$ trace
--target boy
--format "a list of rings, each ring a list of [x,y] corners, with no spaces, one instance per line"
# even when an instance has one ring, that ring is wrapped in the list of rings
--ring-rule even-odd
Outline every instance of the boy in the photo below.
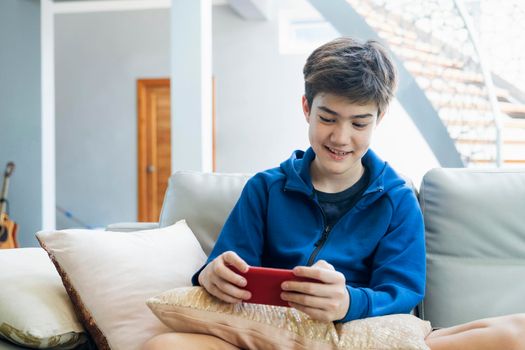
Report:
[[[423,220],[416,197],[404,180],[369,148],[372,136],[378,123],[382,120],[396,87],[396,74],[394,66],[382,47],[376,42],[361,43],[348,38],[339,38],[319,47],[308,58],[304,68],[305,94],[302,99],[302,108],[309,127],[310,148],[305,152],[297,151],[278,167],[257,174],[248,181],[238,202],[229,217],[205,265],[192,277],[193,285],[199,284],[216,297],[230,303],[240,302],[250,298],[250,293],[243,289],[247,281],[226,265],[232,265],[243,273],[250,265],[293,269],[295,275],[321,280],[317,283],[291,281],[283,283],[281,296],[291,306],[320,321],[345,322],[361,318],[398,313],[407,313],[423,299],[425,287],[425,252]],[[170,333],[153,338],[146,345],[146,349],[191,348],[238,349],[217,337],[199,334],[180,334]],[[433,349],[455,349],[443,342],[439,335],[431,340]],[[452,335],[449,331],[442,330],[444,336]],[[452,333],[463,330],[452,329]]]
[[[242,289],[246,281],[225,265],[229,264],[244,272],[250,265],[293,269],[297,276],[316,278],[324,283],[314,284],[294,282],[285,283],[282,298],[292,306],[319,320],[344,322],[365,317],[408,312],[423,298],[425,279],[425,254],[423,222],[419,206],[413,192],[388,164],[379,159],[369,148],[372,136],[394,94],[396,83],[396,73],[393,65],[382,48],[374,41],[362,44],[349,38],[340,38],[321,46],[310,55],[304,68],[305,86],[302,107],[309,129],[310,148],[305,152],[297,151],[279,167],[257,174],[248,182],[221,233],[204,269],[194,276],[193,283],[198,283],[218,298],[231,303],[248,299],[251,295]]]

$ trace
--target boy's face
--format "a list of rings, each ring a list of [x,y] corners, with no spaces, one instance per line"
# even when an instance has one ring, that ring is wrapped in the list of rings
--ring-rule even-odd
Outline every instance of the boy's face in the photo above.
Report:
[[[368,149],[370,144],[373,132],[384,114],[378,115],[378,107],[374,102],[363,105],[352,103],[345,97],[328,93],[318,93],[313,100],[310,109],[304,95],[302,101],[304,115],[309,125],[309,141],[316,155],[313,165],[316,169],[317,173],[324,177],[356,176],[361,174],[362,168],[361,159]]]

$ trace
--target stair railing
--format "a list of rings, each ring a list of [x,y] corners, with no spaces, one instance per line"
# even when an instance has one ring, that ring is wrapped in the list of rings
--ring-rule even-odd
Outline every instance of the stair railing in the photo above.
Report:
[[[465,26],[469,34],[470,39],[479,59],[480,66],[488,92],[488,95],[494,119],[494,125],[496,129],[496,163],[497,167],[501,167],[503,162],[502,157],[502,141],[501,111],[499,106],[490,68],[487,63],[486,57],[481,48],[479,39],[471,18],[461,0],[453,0],[456,7],[465,24]]]
[[[456,148],[460,153],[465,164],[469,166],[491,162],[496,165],[501,164],[501,131],[497,101],[491,78],[487,77],[485,64],[477,44],[474,44],[472,26],[465,23],[466,13],[454,0],[397,0],[393,1],[383,0],[347,0],[350,5],[378,32],[380,36],[402,60],[432,103],[448,130],[450,135],[456,142]],[[416,44],[428,53],[422,55],[415,53],[413,48]],[[454,138],[467,134],[471,140]],[[406,47],[409,43],[412,47]]]

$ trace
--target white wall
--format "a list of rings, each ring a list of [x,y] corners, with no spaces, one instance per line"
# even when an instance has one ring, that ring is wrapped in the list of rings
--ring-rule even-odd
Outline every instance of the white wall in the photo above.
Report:
[[[277,166],[296,149],[308,147],[307,126],[302,113],[301,98],[304,90],[302,74],[302,69],[307,55],[289,55],[283,56],[279,54],[278,26],[276,17],[269,21],[246,21],[240,18],[228,6],[215,6],[213,13],[213,69],[216,80],[216,104],[217,172],[254,172]],[[281,1],[282,7],[288,1]]]
[[[156,10],[60,14],[55,17],[56,73],[56,189],[57,205],[64,207],[86,223],[95,226],[102,226],[119,221],[137,221],[137,140],[136,81],[140,78],[169,77],[169,9]],[[57,217],[57,229],[77,225],[58,212]]]
[[[40,5],[38,1],[28,0],[1,0],[0,5],[0,181],[2,181],[6,163],[11,160],[15,163],[16,168],[11,178],[8,196],[11,218],[19,224],[19,243],[23,246],[38,246],[34,235],[42,226],[42,190],[41,169],[42,165],[41,148],[40,41]]]
[[[372,143],[372,147],[380,157],[388,162],[400,173],[410,178],[418,190],[421,183],[422,178],[426,171],[439,166],[439,164],[426,142],[422,137],[416,127],[399,102],[395,99],[391,104],[388,112],[378,126],[374,135]]]

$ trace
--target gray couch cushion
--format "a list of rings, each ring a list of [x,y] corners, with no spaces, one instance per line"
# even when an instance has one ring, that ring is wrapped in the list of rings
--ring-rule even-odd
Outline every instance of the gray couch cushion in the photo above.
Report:
[[[180,171],[175,173],[170,177],[160,217],[160,227],[164,227],[172,224],[181,219],[186,219],[188,225],[195,234],[205,253],[209,255],[218,236],[228,216],[236,203],[245,184],[251,176],[250,174],[233,174],[205,173],[185,171]]]
[[[423,318],[431,321],[434,326],[448,326],[480,318],[525,311],[525,170],[434,169],[424,176],[420,190],[420,202],[423,212],[426,229],[427,259],[427,292],[420,311]]]

